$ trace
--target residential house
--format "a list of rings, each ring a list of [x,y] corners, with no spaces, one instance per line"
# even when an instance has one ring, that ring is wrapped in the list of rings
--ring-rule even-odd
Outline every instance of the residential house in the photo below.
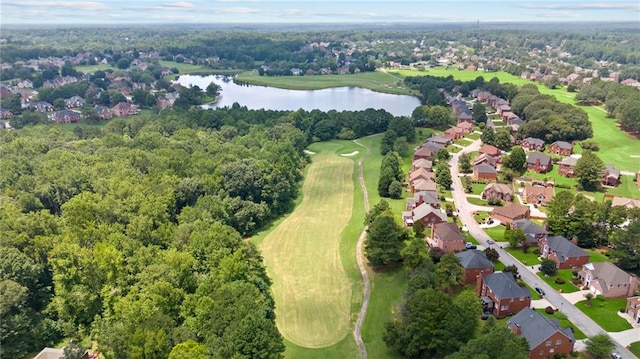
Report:
[[[497,111],[498,115],[502,116],[503,113],[507,112],[511,112],[511,107],[507,104],[500,104],[496,109],[496,113]]]
[[[433,167],[432,161],[423,158],[419,158],[421,159],[414,160],[412,164],[412,171],[422,168],[430,172],[432,171],[432,167]]]
[[[552,162],[551,157],[547,155],[540,152],[531,152],[527,158],[527,169],[540,173],[545,173],[550,171],[552,167]]]
[[[112,118],[112,114],[110,109],[108,107],[99,105],[95,105],[93,110],[97,113],[99,118],[103,120],[108,120]]]
[[[44,349],[39,352],[37,356],[34,357],[34,359],[63,359],[64,357],[64,349],[45,347]]]
[[[0,84],[0,98],[5,98],[11,95],[12,92],[10,87],[6,85],[2,84]]]
[[[431,234],[430,241],[432,245],[441,249],[446,253],[453,253],[462,251],[466,249],[466,244],[465,237],[461,234],[459,229],[456,224],[449,222],[442,222],[431,225]]]
[[[572,156],[564,158],[559,164],[558,171],[558,173],[566,177],[573,177],[575,167],[579,158]]]
[[[17,83],[17,88],[22,89],[32,89],[33,87],[33,83],[31,80],[27,79],[23,79]]]
[[[543,151],[544,149],[545,143],[543,140],[536,138],[531,137],[527,137],[522,141],[521,146],[524,149],[530,151]]]
[[[573,148],[573,144],[568,142],[562,141],[557,141],[552,143],[549,147],[549,153],[554,154],[565,156],[570,156],[572,153]]]
[[[7,122],[0,120],[0,129],[3,130],[8,130],[12,129],[11,125]]]
[[[629,209],[636,208],[640,208],[640,199],[635,199],[623,197],[606,195],[602,199],[605,200],[610,199],[612,202],[612,206],[621,206],[625,207]]]
[[[627,273],[610,262],[601,262],[599,263],[588,263],[583,266],[583,270],[578,275],[583,281],[583,285],[588,287],[595,295],[603,295],[608,298],[624,297],[628,297],[633,295],[637,289],[638,283],[636,276]]]
[[[421,204],[425,203],[431,206],[436,209],[440,209],[440,204],[437,192],[433,191],[422,191],[414,194],[414,197],[407,199],[407,203],[406,208],[407,211],[411,211]]]
[[[620,170],[616,168],[613,164],[605,164],[605,175],[604,173],[602,184],[608,186],[618,186],[620,183],[620,174],[621,176]]]
[[[443,136],[453,141],[463,138],[465,134],[462,128],[456,127],[452,127],[450,128],[444,132]]]
[[[413,161],[415,161],[421,159],[431,160],[433,159],[435,155],[435,151],[432,151],[429,147],[425,146],[420,146],[419,148],[415,150],[413,157]]]
[[[415,193],[425,191],[434,191],[434,193],[437,189],[437,185],[435,181],[430,179],[424,179],[420,178],[410,184],[410,189],[412,193]]]
[[[502,113],[500,117],[501,117],[502,121],[507,122],[511,119],[519,117],[516,114],[510,111],[506,111]]]
[[[548,206],[551,201],[554,197],[554,188],[550,186],[549,187],[539,186],[529,186],[524,188],[522,195],[523,202],[527,204],[532,204]]]
[[[458,123],[456,127],[460,128],[464,134],[469,134],[473,132],[473,124],[470,122],[463,121],[463,122]]]
[[[121,102],[117,104],[112,108],[113,115],[116,117],[125,117],[133,115],[137,115],[138,111],[134,105],[125,102]]]
[[[497,167],[498,159],[497,157],[492,156],[485,153],[482,153],[477,156],[474,160],[473,165],[486,164],[487,164],[495,168]]]
[[[45,101],[36,101],[31,103],[30,103],[29,107],[35,110],[35,111],[44,112],[50,112],[54,110],[54,106],[49,103]]]
[[[503,201],[510,202],[513,197],[513,192],[510,185],[495,183],[491,183],[486,185],[481,195],[482,199],[497,198]]]
[[[443,145],[438,143],[432,142],[427,140],[423,145],[432,151],[434,155],[438,152],[438,150],[446,146]]]
[[[521,219],[530,219],[530,210],[528,206],[524,206],[513,202],[509,202],[502,207],[495,207],[491,214],[491,218],[502,223],[506,225],[510,225],[513,221]]]
[[[640,323],[640,296],[633,296],[635,297],[631,297],[627,298],[627,303],[625,311],[632,319],[635,323]]]
[[[529,346],[529,350],[528,359],[545,359],[568,356],[574,351],[575,338],[571,327],[561,328],[558,321],[553,318],[549,318],[538,312],[530,308],[525,308],[508,320],[507,324],[514,334],[521,338],[525,338]]]
[[[483,308],[485,312],[493,314],[496,318],[500,318],[517,313],[524,309],[529,307],[531,303],[531,294],[526,286],[521,287],[515,280],[511,272],[496,272],[491,274],[485,275],[481,272],[477,277],[477,283],[476,290],[478,295],[481,299]]]
[[[486,154],[495,157],[499,157],[501,154],[501,150],[496,147],[488,144],[484,144],[479,150],[479,154]]]
[[[496,168],[488,164],[482,163],[473,167],[473,180],[484,180],[497,181],[497,172]]]
[[[80,122],[81,118],[81,114],[78,112],[70,110],[62,110],[54,113],[51,118],[54,121],[59,124],[63,124],[76,123]]]
[[[524,122],[521,118],[517,117],[512,117],[514,118],[510,118],[506,121],[506,125],[511,128],[511,131],[514,132],[518,132],[519,130],[519,128]]]
[[[452,143],[452,140],[444,136],[438,135],[433,135],[427,139],[427,142],[431,142],[441,146],[447,146]]]
[[[419,179],[432,180],[435,178],[435,173],[427,170],[428,169],[423,168],[419,168],[415,170],[414,170],[409,173],[409,182],[410,184],[414,182]]]
[[[467,112],[463,112],[459,114],[458,115],[457,123],[460,124],[467,122],[468,123],[473,123],[473,119],[472,114],[471,114]]]
[[[80,107],[84,105],[84,99],[81,97],[76,95],[70,98],[64,100],[65,106],[67,109],[76,108]]]
[[[541,255],[556,262],[559,269],[581,268],[584,265],[589,262],[589,254],[583,249],[577,246],[578,238],[574,236],[571,241],[562,236],[553,236],[542,238],[539,242],[539,246]]]
[[[465,279],[464,283],[467,284],[475,283],[477,281],[477,277],[482,273],[486,275],[494,273],[494,266],[492,262],[488,260],[484,252],[472,249],[460,252],[455,254],[459,261],[463,269],[463,275]]]
[[[447,216],[439,209],[437,209],[426,203],[422,203],[415,208],[411,211],[403,212],[402,216],[405,226],[413,226],[415,223],[420,222],[427,228],[436,223],[446,222]]]
[[[512,230],[519,229],[523,231],[525,235],[526,239],[524,245],[531,247],[534,246],[538,246],[540,241],[547,238],[548,233],[545,228],[535,223],[528,219],[519,219],[511,222],[510,227]]]

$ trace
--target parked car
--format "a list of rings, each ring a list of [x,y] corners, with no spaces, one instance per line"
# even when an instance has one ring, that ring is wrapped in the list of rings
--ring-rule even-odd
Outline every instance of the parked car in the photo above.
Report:
[[[612,352],[611,354],[611,358],[614,359],[623,359],[621,355],[617,352]]]
[[[466,248],[469,249],[476,249],[477,247],[477,246],[470,242],[467,242],[466,244]]]
[[[533,288],[542,296],[545,296],[546,295],[545,291],[542,288],[538,287]]]
[[[487,242],[490,246],[491,245],[495,243],[493,240],[487,240]]]

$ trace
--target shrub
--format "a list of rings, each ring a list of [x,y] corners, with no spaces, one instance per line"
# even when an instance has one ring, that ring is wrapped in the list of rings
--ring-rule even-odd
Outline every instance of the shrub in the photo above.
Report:
[[[589,288],[586,284],[583,288],[582,286],[582,290],[588,290]]]
[[[579,286],[581,284],[581,280],[579,278],[575,277],[573,278],[570,279],[570,280],[574,285]]]
[[[493,197],[489,197],[487,201],[487,202],[489,205],[498,206],[502,206],[502,200],[498,199],[500,198]]]
[[[553,281],[557,284],[565,284],[565,280],[562,278],[559,277],[557,278]]]
[[[545,309],[545,312],[548,314],[554,314],[555,312],[555,311],[551,306],[547,306]]]
[[[578,276],[578,272],[577,270],[573,270],[572,273],[573,277],[577,277]]]
[[[539,255],[540,253],[540,252],[539,248],[536,248],[533,252],[534,254]]]
[[[596,296],[596,299],[600,301],[606,301],[606,297],[604,295],[600,294]]]

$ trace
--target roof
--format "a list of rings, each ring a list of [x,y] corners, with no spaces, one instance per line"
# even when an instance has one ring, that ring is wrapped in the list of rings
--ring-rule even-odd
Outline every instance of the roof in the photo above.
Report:
[[[462,267],[466,269],[480,268],[493,267],[493,263],[489,260],[487,258],[484,252],[477,250],[467,250],[460,252],[456,253],[455,255],[459,260]]]
[[[611,177],[612,176],[616,178],[619,178],[620,176],[620,170],[616,168],[615,167],[613,164],[605,164],[606,171],[607,177]]]
[[[484,284],[494,293],[496,299],[500,300],[504,299],[526,297],[531,298],[531,295],[527,287],[520,287],[514,278],[512,273],[508,272],[495,272],[497,273],[490,274],[483,277]]]
[[[566,336],[572,342],[576,341],[570,328],[561,329],[557,320],[549,318],[534,310],[528,307],[522,310],[511,318],[507,323],[512,330],[516,327],[518,328],[520,333],[519,336],[526,338],[529,345],[530,350],[538,346],[548,340],[551,336],[557,332],[560,332]]]
[[[612,206],[623,206],[629,208],[640,208],[640,199],[633,199],[624,197],[614,196],[612,199]]]
[[[468,122],[462,122],[455,126],[460,128],[467,129],[472,129],[474,125]]]
[[[494,167],[496,167],[497,162],[498,160],[497,158],[486,153],[482,153],[477,156],[474,160],[474,165],[481,164],[479,163],[485,162],[490,165]]]
[[[70,110],[62,110],[55,112],[53,115],[54,118],[64,118],[65,116],[76,117],[80,117],[80,113]]]
[[[497,173],[496,169],[492,166],[488,164],[484,163],[479,164],[474,166],[474,171],[478,173],[489,173],[493,174]]]
[[[427,139],[427,142],[432,142],[440,144],[441,143],[449,143],[451,140],[441,135],[435,135]]]
[[[436,188],[436,184],[437,183],[432,180],[426,180],[421,178],[416,180],[413,183],[414,190],[421,191],[436,191],[437,187]]]
[[[449,222],[443,222],[434,225],[434,233],[443,241],[464,241],[465,237],[460,234],[460,231],[456,224]]]
[[[421,159],[414,160],[412,164],[414,168],[432,168],[432,161],[427,160],[423,158],[419,158]]]
[[[423,156],[428,157],[432,156],[434,151],[428,147],[424,146],[421,146],[414,152],[414,156]]]
[[[59,349],[46,347],[33,359],[60,359],[64,357],[64,354],[63,349]]]
[[[421,200],[422,202],[431,204],[434,203],[439,203],[439,199],[437,193],[434,191],[419,191],[414,194],[414,196],[413,200],[417,202]]]
[[[524,188],[523,195],[524,198],[528,198],[532,197],[536,198],[540,196],[544,196],[544,202],[551,202],[554,196],[554,192],[553,187],[533,186],[529,186]]]
[[[413,211],[413,218],[414,222],[420,220],[424,218],[430,214],[434,214],[439,217],[442,221],[446,221],[447,217],[441,210],[433,208],[432,206],[426,203],[423,203],[417,207]]]
[[[527,163],[530,164],[534,164],[539,160],[541,164],[544,163],[550,163],[551,161],[551,157],[547,155],[540,152],[531,152],[528,157],[527,159]]]
[[[518,204],[513,202],[509,202],[503,207],[495,207],[492,213],[497,214],[503,216],[507,218],[513,218],[518,217],[524,215],[529,212],[529,207]]]
[[[588,256],[587,252],[570,241],[562,236],[553,236],[547,238],[547,244],[551,250],[557,253],[559,261],[562,262],[569,258],[576,257]]]
[[[520,219],[512,221],[512,224],[515,228],[520,229],[526,234],[548,234],[548,232],[541,226],[535,223],[528,219]]]
[[[430,141],[428,141],[423,145],[432,151],[432,153],[436,153],[439,149],[444,147],[443,144],[438,143]],[[446,138],[442,136],[441,136],[439,137]]]
[[[571,156],[563,159],[559,164],[561,165],[575,167],[579,158]]]
[[[513,192],[510,186],[505,184],[495,183],[491,183],[486,185],[483,191],[484,192],[491,190],[495,191],[497,193],[508,194],[512,194]]]
[[[423,179],[427,179],[435,177],[434,173],[429,171],[424,168],[419,168],[409,173],[409,180],[412,182],[416,180],[421,178]]]
[[[553,143],[552,142],[551,146],[555,145],[563,149],[569,149],[569,150],[573,148],[573,146],[572,144],[565,141],[557,141]]]
[[[607,284],[601,287],[604,291],[610,286],[615,286],[618,284],[629,284],[632,276],[610,262],[602,262],[600,263],[589,263],[585,264],[584,268],[588,270],[593,274],[594,278],[599,280]]]
[[[536,138],[530,137],[523,139],[523,142],[526,142],[532,145],[539,146],[544,146],[545,142],[543,140]]]
[[[496,147],[488,144],[484,144],[479,150],[479,154],[486,153],[490,155],[500,155],[501,153],[501,151]]]

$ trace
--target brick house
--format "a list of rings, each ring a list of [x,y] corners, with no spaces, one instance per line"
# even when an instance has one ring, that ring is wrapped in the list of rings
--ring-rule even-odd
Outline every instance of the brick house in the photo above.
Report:
[[[540,173],[545,173],[550,171],[552,167],[551,157],[547,155],[540,152],[531,152],[527,159],[527,169]]]
[[[420,221],[427,228],[434,224],[445,222],[447,219],[446,215],[439,209],[437,209],[426,203],[422,203],[415,208],[411,211],[405,212],[402,213],[403,223],[407,226],[413,226],[416,222]]]
[[[510,202],[513,196],[513,192],[510,185],[495,183],[491,183],[486,185],[481,195],[482,199],[495,198],[505,201]]]
[[[427,142],[431,142],[441,146],[447,146],[452,143],[451,139],[441,135],[433,135],[427,139]]]
[[[589,262],[589,254],[583,249],[577,246],[578,239],[575,237],[570,241],[562,236],[543,237],[539,242],[540,253],[544,257],[553,260],[557,265],[559,269],[563,269],[580,268],[584,265]]]
[[[460,233],[460,229],[453,223],[447,222],[436,223],[431,225],[431,244],[435,247],[442,249],[446,253],[453,253],[462,251],[466,249],[466,244],[465,237]]]
[[[35,101],[28,106],[36,111],[43,112],[50,112],[54,110],[54,106],[49,103],[45,101]]]
[[[435,191],[422,191],[414,194],[413,198],[407,198],[406,210],[411,211],[420,205],[425,203],[431,206],[436,209],[440,209],[440,204],[438,196]]]
[[[545,142],[542,140],[537,138],[529,137],[523,140],[521,144],[521,147],[526,150],[531,151],[542,151],[544,150]]]
[[[121,102],[117,104],[112,108],[113,115],[116,117],[125,117],[133,115],[136,115],[138,112],[135,106],[125,102]]]
[[[415,170],[414,170],[409,173],[409,183],[412,183],[419,179],[432,180],[435,178],[435,173],[427,170],[428,169],[423,168],[419,168]]]
[[[473,132],[473,124],[470,122],[465,121],[458,123],[456,127],[461,128],[464,134],[469,134]]]
[[[523,202],[527,204],[534,204],[547,206],[553,200],[554,196],[554,188],[549,186],[550,187],[538,186],[529,186],[524,188],[522,195]]]
[[[414,161],[413,160],[412,167],[412,171],[418,169],[423,168],[428,171],[432,171],[433,165],[432,161],[422,158],[421,158]]]
[[[494,266],[492,262],[488,260],[484,252],[477,250],[466,250],[455,254],[459,261],[463,269],[463,273],[465,280],[465,284],[475,283],[478,277],[482,272],[485,276],[494,272]]]
[[[508,327],[518,336],[526,339],[529,346],[529,350],[528,359],[546,359],[553,358],[560,356],[570,355],[574,349],[575,339],[571,327],[561,328],[557,320],[546,316],[530,308],[525,308],[510,319],[507,323]]]
[[[108,120],[112,118],[111,110],[107,107],[106,106],[96,105],[95,107],[94,105],[94,110],[98,115],[100,119],[104,120]]]
[[[471,114],[467,112],[463,112],[458,115],[457,123],[459,124],[464,123],[466,122],[471,124],[473,121],[473,119],[472,114]]]
[[[608,186],[618,186],[620,183],[620,170],[616,168],[613,164],[605,164],[605,175],[604,173],[602,184]]]
[[[558,173],[566,177],[573,177],[574,174],[574,170],[578,160],[578,158],[572,156],[564,158],[560,163],[559,162]]]
[[[486,154],[495,157],[499,157],[501,154],[501,150],[496,147],[488,144],[484,144],[479,150],[479,154]]]
[[[631,297],[627,298],[627,303],[625,311],[625,313],[631,317],[634,322],[640,323],[640,296],[633,296],[635,297]]]
[[[450,128],[444,132],[443,136],[453,141],[460,139],[465,135],[462,128],[456,127],[452,127]]]
[[[476,288],[477,294],[481,299],[483,308],[485,312],[493,314],[496,318],[500,318],[517,313],[525,308],[529,307],[531,303],[531,294],[526,286],[522,287],[515,281],[512,273],[508,272],[496,272],[491,274],[485,275],[481,272],[477,277],[477,284]]]
[[[484,180],[497,181],[497,170],[492,166],[488,164],[483,163],[474,166],[473,171],[473,180]]]
[[[636,276],[627,273],[610,262],[602,262],[600,263],[588,263],[583,266],[583,270],[578,275],[583,281],[583,285],[588,287],[596,295],[603,295],[608,298],[624,297],[628,297],[633,295],[637,289],[638,283]]]
[[[528,246],[538,246],[541,240],[546,239],[548,232],[541,226],[533,222],[528,219],[519,219],[511,222],[510,227],[512,229],[518,229],[522,230],[525,234],[526,239],[524,244]]]
[[[413,157],[413,161],[420,159],[432,160],[435,155],[435,151],[433,151],[429,148],[425,146],[420,146],[419,148],[415,150]]]
[[[68,109],[74,108],[81,107],[83,106],[85,101],[82,97],[76,95],[64,100],[65,106]]]
[[[501,207],[495,207],[491,214],[491,218],[495,220],[500,221],[502,224],[509,225],[514,221],[520,219],[530,219],[530,210],[528,206],[524,206],[513,202],[508,202],[505,206]]]
[[[549,153],[554,154],[565,156],[570,156],[572,153],[573,148],[573,144],[565,141],[556,141],[549,146]]]
[[[484,164],[482,163],[487,164],[495,168],[497,167],[497,164],[499,160],[497,157],[492,156],[485,153],[482,154],[480,154],[474,159],[473,163],[474,167],[475,165]]]
[[[434,193],[437,189],[437,185],[436,182],[430,179],[423,179],[421,178],[414,181],[410,184],[410,190],[413,194],[414,193],[425,191],[434,191]]]
[[[81,118],[81,113],[70,110],[62,110],[54,113],[51,118],[54,121],[59,124],[63,124],[76,123],[80,122]]]

